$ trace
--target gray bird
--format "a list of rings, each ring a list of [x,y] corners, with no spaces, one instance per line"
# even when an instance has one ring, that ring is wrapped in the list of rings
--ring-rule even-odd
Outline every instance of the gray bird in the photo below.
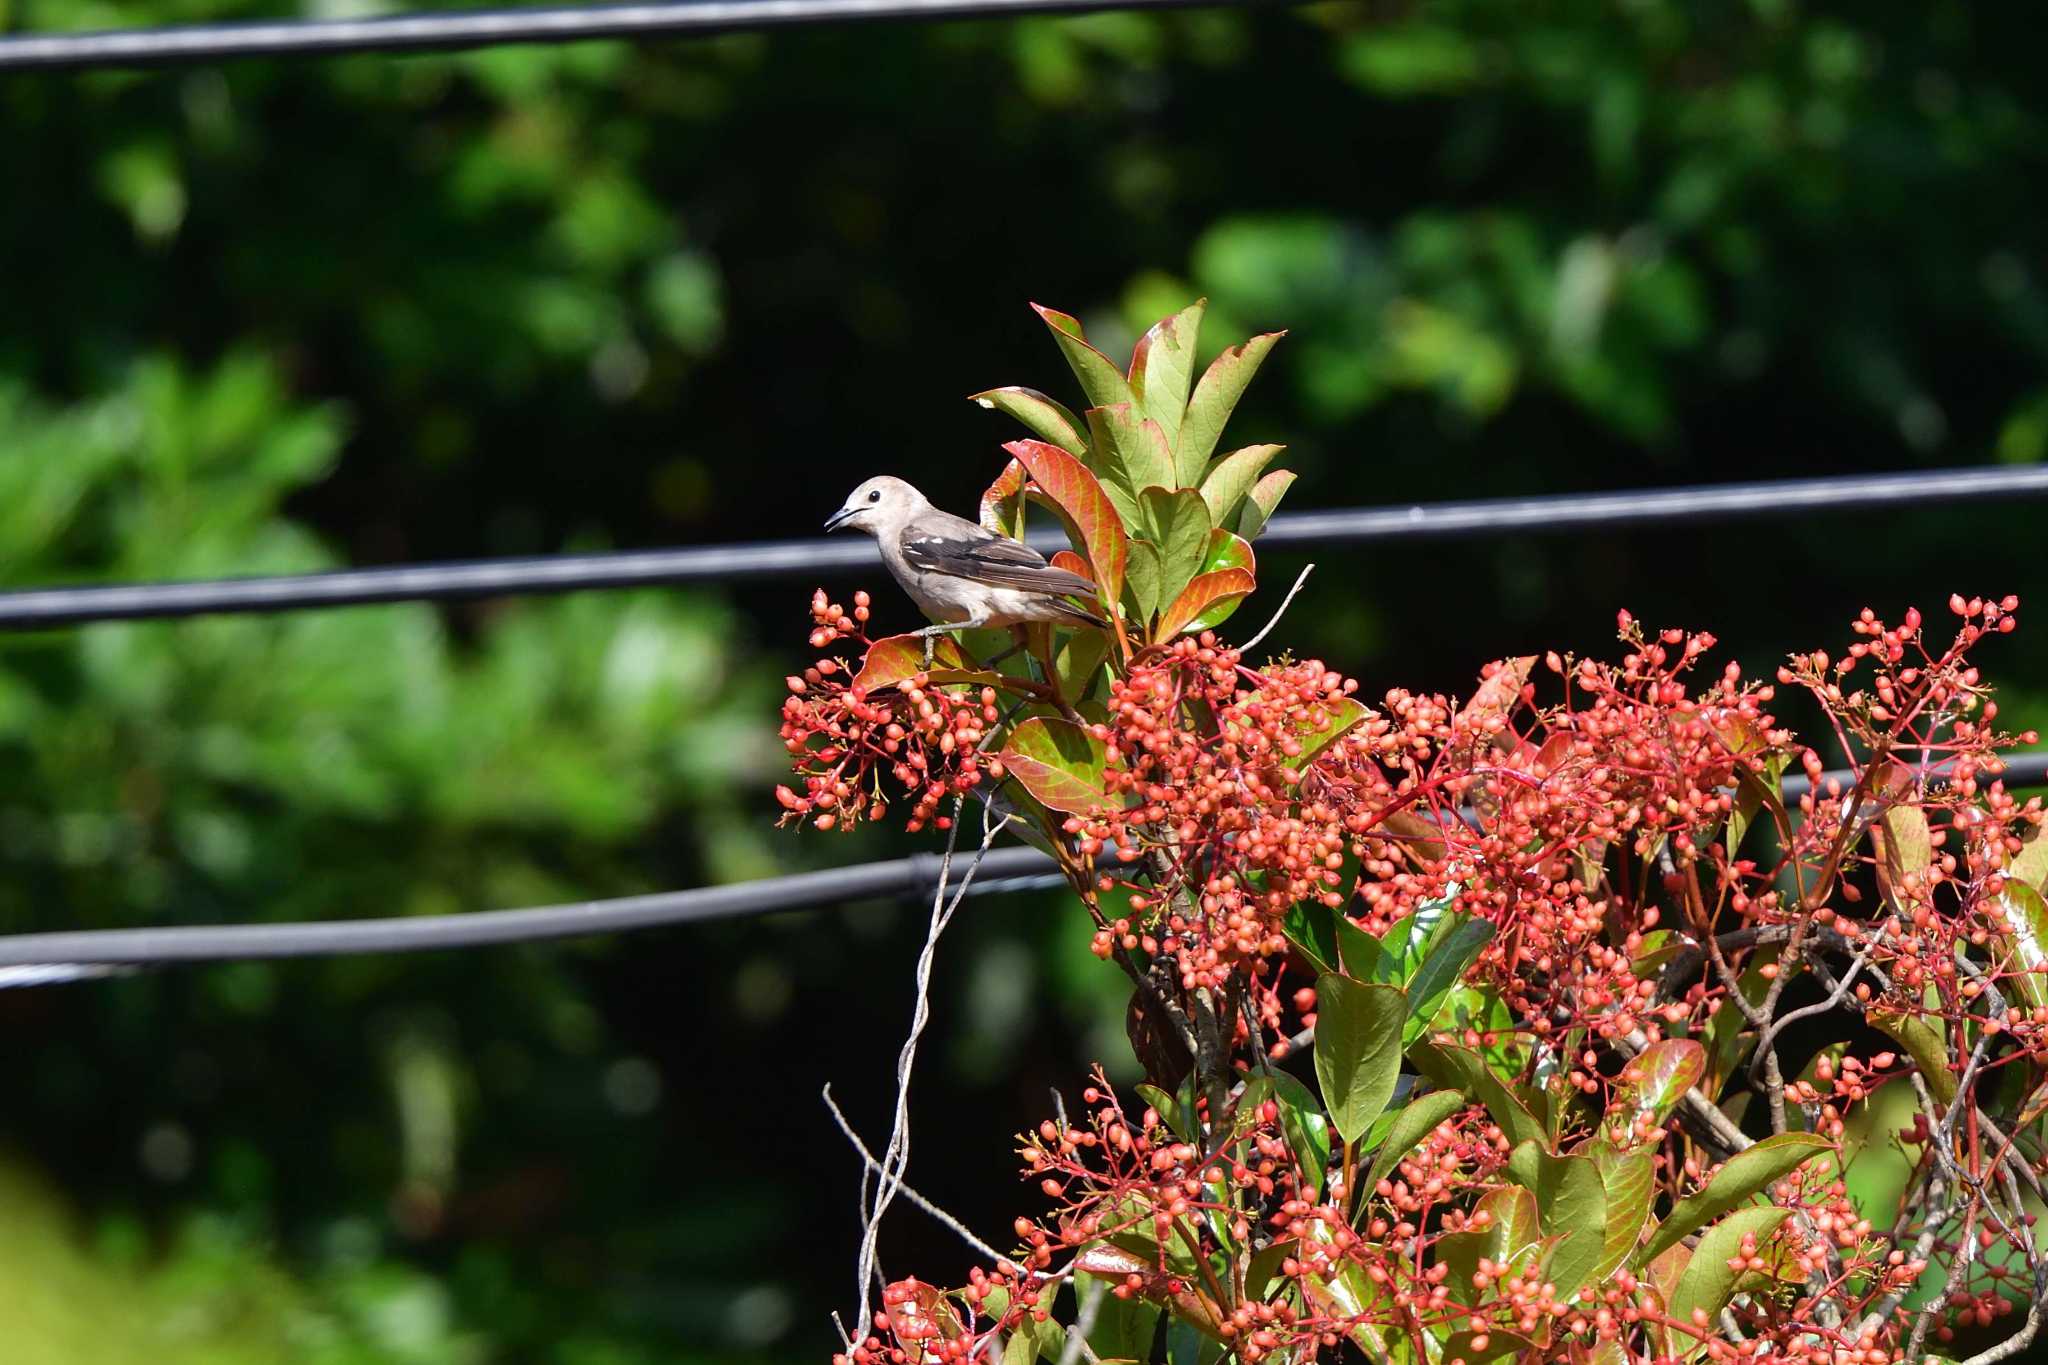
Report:
[[[1051,566],[1041,553],[1018,541],[997,535],[975,523],[935,508],[915,487],[896,477],[878,476],[861,483],[825,524],[827,532],[847,526],[874,535],[891,575],[933,624],[915,633],[928,639],[951,630],[1047,622],[1071,626],[1108,624],[1099,616],[1067,599],[1097,600],[1096,586],[1083,576]]]

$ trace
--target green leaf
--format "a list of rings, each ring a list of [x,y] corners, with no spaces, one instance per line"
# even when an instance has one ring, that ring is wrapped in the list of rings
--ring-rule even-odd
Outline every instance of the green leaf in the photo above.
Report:
[[[1215,448],[1229,416],[1265,357],[1285,332],[1257,335],[1243,344],[1225,350],[1206,370],[1190,398],[1177,447],[1180,459],[1195,461],[1193,467],[1199,470]]]
[[[1143,526],[1146,519],[1140,500],[1143,489],[1154,486],[1172,489],[1178,487],[1171,454],[1162,429],[1129,403],[1090,409],[1087,413],[1092,452],[1091,467],[1099,473],[1105,483],[1126,492],[1140,510],[1133,530]]]
[[[1658,1227],[1636,1259],[1643,1264],[1720,1215],[1743,1204],[1820,1152],[1833,1150],[1833,1142],[1814,1134],[1791,1132],[1770,1136],[1730,1158],[1704,1188],[1679,1203]]]
[[[1325,718],[1323,723],[1311,729],[1296,732],[1301,751],[1291,756],[1282,756],[1282,765],[1298,773],[1331,745],[1365,720],[1368,713],[1364,705],[1349,697],[1342,697],[1335,701],[1318,704]]]
[[[1337,913],[1335,917],[1334,934],[1343,973],[1354,980],[1399,985],[1395,978],[1382,974],[1383,951],[1379,941],[1347,916]]]
[[[1318,978],[1315,1053],[1316,1072],[1332,1122],[1348,1142],[1362,1137],[1392,1096],[1401,1061],[1400,1024],[1406,1013],[1406,1001],[1401,992],[1385,985],[1354,982],[1342,976],[1326,974]]]
[[[1654,1150],[1647,1148],[1623,1155],[1594,1143],[1591,1155],[1600,1170],[1605,1191],[1606,1219],[1603,1253],[1589,1278],[1594,1282],[1603,1282],[1626,1264],[1636,1249],[1655,1194]]]
[[[1104,605],[1112,611],[1122,594],[1128,538],[1123,520],[1097,480],[1079,460],[1059,447],[1035,440],[1007,442],[1003,448],[1023,464],[1032,481],[1057,510],[1069,534],[1089,562]]]
[[[1231,529],[1248,541],[1255,541],[1277,508],[1280,502],[1298,476],[1292,471],[1282,470],[1268,473],[1255,484],[1238,508],[1234,525]]]
[[[1304,954],[1319,975],[1340,969],[1340,961],[1335,912],[1320,903],[1305,901],[1290,906],[1283,920],[1283,930],[1290,942]]]
[[[1155,642],[1163,643],[1184,632],[1208,627],[1228,617],[1239,603],[1256,588],[1252,574],[1242,568],[1198,574],[1176,598],[1162,609],[1154,636]]]
[[[1907,1012],[1894,1008],[1872,1005],[1864,1014],[1868,1022],[1898,1042],[1912,1059],[1923,1076],[1932,1095],[1945,1106],[1954,1100],[1957,1090],[1957,1075],[1952,1066],[1945,1037],[1923,1014]]]
[[[1707,1053],[1699,1042],[1668,1039],[1651,1044],[1622,1068],[1613,1101],[1601,1130],[1609,1144],[1623,1151],[1638,1144],[1637,1130],[1644,1125],[1659,1130],[1670,1112],[1679,1104],[1686,1090],[1697,1084],[1706,1071]]]
[[[1158,547],[1150,541],[1136,540],[1128,542],[1126,568],[1130,599],[1135,608],[1138,619],[1148,623],[1157,616],[1162,605],[1161,596],[1164,589],[1164,568]]]
[[[2001,927],[1994,939],[2008,959],[2004,965],[2023,1003],[2031,1009],[2048,1005],[2048,903],[2033,886],[2010,875],[1994,907]]]
[[[1533,1139],[1547,1144],[1548,1133],[1526,1103],[1474,1052],[1461,1047],[1419,1043],[1412,1046],[1409,1054],[1423,1074],[1440,1087],[1460,1089],[1483,1103],[1514,1145]]]
[[[1068,409],[1050,397],[1036,390],[1019,386],[1007,386],[971,395],[971,400],[984,408],[1000,411],[1022,422],[1038,437],[1064,449],[1085,461],[1089,452],[1081,421]]]
[[[1201,300],[1157,323],[1136,343],[1128,382],[1145,415],[1158,424],[1170,448],[1178,441],[1189,396],[1195,360],[1195,349],[1206,300]],[[1207,452],[1193,463],[1193,475],[1181,474],[1178,479],[1179,485],[1193,486]]]
[[[1061,694],[1071,702],[1085,700],[1098,680],[1110,646],[1109,636],[1100,630],[1082,629],[1069,635],[1057,653],[1054,670]]]
[[[1241,537],[1219,527],[1212,534],[1201,568],[1201,574],[1206,575],[1228,569],[1242,569],[1256,582],[1256,562],[1250,544]],[[1238,596],[1222,596],[1184,627],[1188,631],[1211,629],[1229,619],[1243,599]]]
[[[1209,507],[1213,523],[1219,527],[1229,525],[1232,517],[1266,466],[1285,447],[1277,445],[1259,445],[1240,449],[1222,457],[1210,465],[1200,480],[1201,495]]]
[[[1540,1142],[1530,1141],[1518,1145],[1509,1156],[1509,1173],[1535,1196],[1543,1229],[1555,1241],[1547,1256],[1544,1278],[1555,1283],[1561,1299],[1586,1281],[1602,1258],[1605,1245],[1606,1211],[1605,1187],[1596,1164],[1585,1156],[1551,1156]]]
[[[1080,323],[1071,316],[1033,303],[1032,308],[1047,325],[1080,384],[1091,406],[1103,406],[1131,402],[1133,396],[1124,375],[1112,361],[1087,343]]]
[[[1329,1122],[1322,1105],[1301,1081],[1286,1071],[1276,1069],[1269,1074],[1281,1110],[1282,1130],[1308,1185],[1306,1198],[1318,1198],[1328,1168],[1331,1149]]]
[[[1453,1294],[1475,1294],[1470,1284],[1480,1258],[1519,1268],[1533,1258],[1541,1241],[1541,1227],[1535,1195],[1518,1184],[1498,1186],[1480,1198],[1473,1213],[1486,1212],[1492,1220],[1484,1229],[1447,1235],[1439,1240],[1436,1251],[1437,1262],[1450,1266],[1447,1283]],[[1466,1302],[1478,1302],[1477,1296]]]
[[[1446,1338],[1441,1349],[1441,1359],[1446,1361],[1461,1360],[1468,1365],[1483,1365],[1512,1356],[1518,1359],[1530,1358],[1523,1353],[1536,1351],[1536,1344],[1531,1340],[1515,1333],[1489,1327],[1485,1332],[1458,1331]],[[1485,1345],[1481,1347],[1474,1344],[1481,1337],[1485,1338]]]
[[[1702,1235],[1672,1297],[1670,1316],[1683,1323],[1693,1323],[1695,1310],[1704,1311],[1711,1321],[1727,1303],[1742,1272],[1730,1269],[1728,1261],[1738,1253],[1744,1235],[1754,1235],[1759,1246],[1790,1216],[1790,1209],[1775,1207],[1755,1207],[1734,1211]]]
[[[1404,987],[1409,1003],[1409,1015],[1403,1026],[1404,1047],[1424,1037],[1449,992],[1461,982],[1464,973],[1494,935],[1494,924],[1481,918],[1453,915],[1446,931],[1434,936],[1426,957]]]
[[[1364,1179],[1362,1188],[1369,1192],[1426,1136],[1452,1114],[1465,1107],[1469,1103],[1461,1091],[1439,1090],[1415,1099],[1400,1111]]]
[[[1077,1299],[1084,1304],[1097,1301],[1092,1329],[1087,1334],[1088,1344],[1101,1360],[1149,1360],[1162,1308],[1158,1304],[1136,1296],[1126,1299],[1117,1298],[1101,1279],[1086,1278],[1077,1280]]]
[[[1106,747],[1087,730],[1063,719],[1033,716],[1017,725],[1001,753],[1010,774],[1038,801],[1050,809],[1072,813],[1084,811],[1108,801],[1103,774],[1107,763]]]
[[[1207,552],[1212,529],[1207,508],[1197,491],[1150,486],[1141,490],[1140,499],[1146,534],[1159,548],[1162,572],[1161,604],[1175,602],[1197,575]]]

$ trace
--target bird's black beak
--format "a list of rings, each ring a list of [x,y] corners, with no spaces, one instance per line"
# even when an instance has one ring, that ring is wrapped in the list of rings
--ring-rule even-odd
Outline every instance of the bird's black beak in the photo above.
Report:
[[[859,509],[843,508],[832,515],[824,524],[823,528],[827,533],[834,530]]]

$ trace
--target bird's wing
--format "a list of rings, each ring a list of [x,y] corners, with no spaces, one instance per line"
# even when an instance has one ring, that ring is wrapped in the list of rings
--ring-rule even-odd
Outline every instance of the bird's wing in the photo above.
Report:
[[[1083,576],[1049,565],[1044,556],[1021,542],[992,534],[980,526],[949,514],[935,513],[914,520],[904,530],[900,548],[912,568],[958,577],[991,586],[1055,595],[1096,596],[1096,586]]]

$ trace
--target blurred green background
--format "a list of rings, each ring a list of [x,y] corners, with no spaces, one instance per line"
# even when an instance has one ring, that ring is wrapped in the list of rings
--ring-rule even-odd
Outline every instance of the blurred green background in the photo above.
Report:
[[[2044,93],[2031,11],[1955,2],[1376,0],[1296,9],[838,29],[690,43],[618,44],[0,80],[0,559],[7,584],[180,577],[808,534],[857,479],[887,469],[962,507],[999,468],[1006,425],[961,398],[999,382],[1071,390],[1027,299],[1079,312],[1112,353],[1196,292],[1213,300],[1206,342],[1291,327],[1232,431],[1291,443],[1291,509],[2041,459],[2048,450]],[[0,996],[9,1083],[0,1111],[0,1310],[10,1362],[657,1365],[822,1358],[852,1297],[854,1163],[816,1098],[827,1079],[872,1134],[908,1008],[916,908],[871,905],[608,941],[424,957],[205,969]],[[902,852],[886,833],[802,838],[773,831],[778,679],[804,658],[806,584],[88,628],[0,639],[0,930],[449,912],[676,888]],[[2041,507],[1991,498],[1979,505],[1794,522],[1332,550],[1278,637],[1385,686],[1458,688],[1501,653],[1604,646],[1616,611],[1713,630],[1750,666],[1840,637],[1852,612],[2038,585]],[[1021,1205],[1006,1142],[1093,1058],[1120,1062],[1119,990],[1054,897],[980,900],[945,944],[916,1108],[915,1184],[997,1239]],[[230,0],[0,0],[8,29],[88,28],[281,13]],[[883,1243],[892,1272],[958,1276],[966,1254],[906,1210]],[[2028,628],[1984,660],[2030,716],[2048,636]],[[1304,560],[1272,550],[1254,620]],[[373,12],[376,0],[306,0],[309,16]]]

